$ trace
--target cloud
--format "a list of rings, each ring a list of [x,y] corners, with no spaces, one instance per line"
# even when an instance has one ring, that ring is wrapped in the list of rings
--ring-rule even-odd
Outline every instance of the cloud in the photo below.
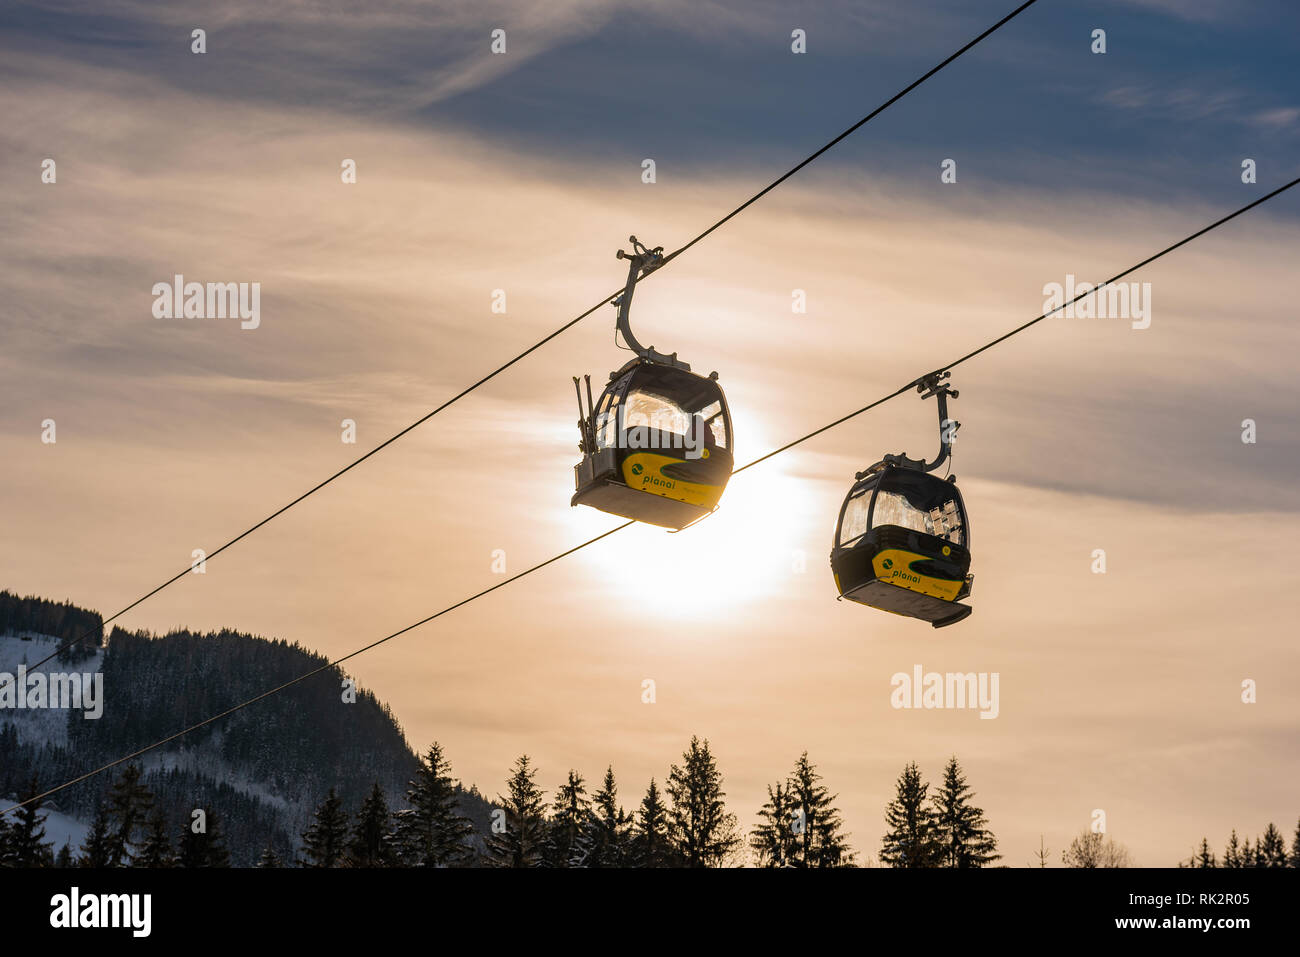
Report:
[[[1249,121],[1258,126],[1274,129],[1282,129],[1294,127],[1300,119],[1300,108],[1292,107],[1287,107],[1261,111],[1250,116]]]
[[[609,253],[630,231],[672,247],[715,218],[726,201],[767,180],[768,170],[700,171],[683,184],[650,187],[622,181],[598,163],[520,158],[455,130],[422,130],[307,111],[233,104],[185,93],[158,94],[147,79],[87,66],[62,73],[32,57],[25,81],[5,87],[4,104],[13,121],[0,137],[12,181],[11,228],[0,243],[14,268],[5,277],[7,368],[25,387],[9,429],[40,412],[52,385],[73,376],[101,413],[111,398],[122,403],[121,427],[135,429],[141,414],[166,431],[180,405],[196,417],[215,414],[236,386],[242,408],[284,409],[287,426],[316,417],[322,393],[359,404],[388,398],[412,412],[451,392],[613,290],[621,280]],[[878,181],[868,188],[832,168],[788,184],[638,292],[636,322],[646,338],[724,373],[747,455],[765,451],[744,441],[759,432],[775,446],[1040,313],[1045,283],[1102,278],[1223,214],[1210,204],[1181,210],[1094,194],[987,188],[955,207],[913,183]],[[1054,319],[958,373],[973,380],[958,411],[975,406],[961,440],[962,461],[1008,480],[1194,505],[1212,499],[1215,484],[1231,476],[1237,508],[1294,502],[1289,473],[1299,437],[1278,404],[1296,400],[1279,344],[1296,340],[1286,316],[1286,230],[1262,210],[1133,277],[1153,283],[1153,327],[1135,332],[1125,320]],[[263,329],[152,318],[150,289],[178,272],[196,281],[261,282]],[[526,363],[494,385],[526,422],[538,421],[537,391],[569,419],[568,373],[617,361],[600,356],[609,309],[587,321],[589,355],[553,372]],[[1269,441],[1242,454],[1240,421],[1258,418]],[[40,185],[37,165],[47,150],[59,161],[59,184]],[[909,436],[929,420],[908,410],[889,413]],[[788,303],[793,288],[807,291],[811,313],[795,320]],[[359,163],[358,185],[341,184],[338,164],[346,156]],[[1138,462],[1158,480],[1133,483],[1121,462]],[[498,287],[509,294],[506,318],[487,308]],[[926,430],[905,443],[913,452],[932,443]],[[401,399],[412,383],[423,383],[418,403]],[[758,424],[745,428],[745,408],[756,409]],[[1062,352],[1094,358],[1061,364]]]
[[[558,0],[543,6],[514,4],[508,0],[452,0],[443,3],[418,0],[376,0],[362,9],[330,2],[267,3],[246,1],[215,5],[197,1],[161,4],[130,0],[105,11],[103,5],[77,0],[24,7],[14,22],[9,47],[15,53],[34,46],[81,60],[163,80],[182,89],[204,89],[241,97],[312,105],[353,112],[411,112],[496,80],[551,49],[601,30],[617,6],[605,0]],[[192,29],[205,29],[207,52],[201,56],[190,52]],[[490,46],[494,29],[506,30],[506,52],[493,54]],[[118,43],[97,43],[96,29],[117,39]],[[31,43],[16,42],[25,33]]]
[[[1280,759],[1296,696],[1281,687],[1246,714],[1235,698],[1239,677],[1294,671],[1295,647],[1277,627],[1289,598],[1258,562],[1261,528],[1288,540],[1297,527],[1294,357],[1300,338],[1290,297],[1296,224],[1288,199],[1254,211],[1131,277],[1153,285],[1152,327],[1105,320],[1050,320],[957,369],[958,472],[972,512],[977,612],[950,641],[930,642],[928,628],[834,602],[824,558],[834,514],[854,472],[888,451],[933,454],[934,407],[909,394],[738,477],[713,523],[675,537],[633,529],[356,661],[358,676],[393,704],[416,741],[447,739],[460,775],[492,793],[515,750],[535,751],[548,779],[613,761],[632,794],[673,760],[693,732],[712,737],[736,808],[746,821],[770,781],[806,746],[841,796],[858,847],[874,852],[883,805],[902,761],[917,758],[931,777],[956,749],[1009,852],[1036,843],[1045,816],[1063,839],[1101,805],[1143,863],[1168,864],[1185,833],[1268,817],[1295,789],[1288,775],[1240,796],[1229,782]],[[672,249],[773,176],[766,164],[727,149],[652,187],[595,157],[519,152],[454,126],[351,113],[350,102],[280,105],[173,85],[141,71],[30,52],[5,59],[0,157],[8,223],[0,237],[4,402],[0,417],[0,499],[13,504],[0,562],[4,585],[111,610],[275,509],[612,291],[623,279],[613,253],[629,232]],[[681,257],[638,290],[633,321],[642,337],[722,376],[744,462],[858,407],[1040,313],[1045,282],[1108,276],[1223,215],[1222,204],[1013,182],[945,193],[936,181],[817,164]],[[577,441],[570,374],[603,374],[620,363],[608,307],[128,617],[128,626],[240,627],[341,654],[496,582],[488,563],[495,548],[519,571],[617,523],[569,504]],[[888,676],[919,661],[928,669],[1003,672],[1002,716],[899,714],[888,707]],[[196,278],[263,283],[263,323],[257,331],[150,315],[150,285],[179,272]],[[705,628],[630,612],[609,587],[613,576],[661,577],[718,606]],[[718,570],[742,577],[793,546],[807,551],[809,571],[759,596],[714,586]],[[42,157],[58,159],[58,185],[38,182]],[[640,681],[658,679],[659,704],[640,704]],[[58,445],[38,442],[44,417],[58,419]],[[1087,571],[1096,547],[1108,549],[1109,575]],[[358,445],[339,441],[343,417],[358,421]],[[342,158],[358,160],[358,184],[341,184]],[[1259,442],[1240,441],[1244,418],[1258,420]],[[807,292],[808,313],[791,312],[792,290]],[[496,288],[509,295],[504,316],[489,309]]]
[[[1180,20],[1205,23],[1226,20],[1239,11],[1239,6],[1230,0],[1123,0],[1132,6],[1149,9]]]

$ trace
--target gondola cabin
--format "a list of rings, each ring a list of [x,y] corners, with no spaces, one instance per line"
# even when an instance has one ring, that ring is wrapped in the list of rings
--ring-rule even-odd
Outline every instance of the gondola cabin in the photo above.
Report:
[[[733,469],[732,428],[726,400],[714,374],[705,378],[680,365],[669,365],[637,357],[613,374],[601,397],[581,423],[583,460],[575,467],[575,492],[571,505],[587,505],[616,515],[677,530],[707,515],[716,507]]]
[[[971,607],[960,602],[970,594],[973,577],[968,573],[971,561],[969,526],[961,495],[954,481],[914,469],[883,462],[858,476],[841,507],[831,554],[832,571],[840,597],[892,613],[926,620],[937,628],[960,621],[971,613]]]

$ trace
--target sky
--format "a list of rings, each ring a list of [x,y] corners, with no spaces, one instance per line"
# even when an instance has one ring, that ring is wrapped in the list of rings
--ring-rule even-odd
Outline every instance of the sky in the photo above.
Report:
[[[5,503],[0,586],[112,613],[421,416],[622,285],[627,235],[673,250],[1011,10],[1011,1],[906,3],[368,3],[363,14],[329,3],[55,3],[5,3],[0,38],[0,256],[0,502]],[[594,779],[612,762],[629,807],[697,735],[710,740],[743,827],[805,749],[837,797],[859,856],[875,860],[896,776],[913,760],[932,783],[956,754],[1010,866],[1027,866],[1042,837],[1054,857],[1104,810],[1107,830],[1143,866],[1172,866],[1201,841],[1293,828],[1300,811],[1300,687],[1288,572],[1272,544],[1299,534],[1295,278],[1300,191],[1285,194],[1127,278],[1149,284],[1150,325],[1119,318],[1053,318],[953,370],[954,466],[971,516],[975,614],[943,631],[837,600],[827,561],[836,513],[855,473],[888,452],[935,453],[934,407],[910,393],[734,477],[716,514],[680,535],[634,526],[348,663],[351,673],[392,707],[415,749],[440,740],[460,778],[495,796],[518,754],[529,753],[549,794],[573,767]],[[742,464],[854,410],[1043,312],[1046,284],[1107,278],[1300,174],[1300,15],[1287,3],[1043,0],[637,289],[632,321],[640,339],[721,377]],[[621,522],[569,502],[578,441],[571,376],[617,369],[612,308],[608,306],[118,622],[129,629],[240,629],[339,656],[500,581]],[[999,713],[892,708],[892,675],[922,670],[999,674]],[[260,282],[260,324],[154,316],[155,283]],[[791,53],[791,30],[806,30],[807,53]],[[206,53],[191,53],[192,29],[206,29]],[[356,421],[357,444],[341,442],[343,419]]]

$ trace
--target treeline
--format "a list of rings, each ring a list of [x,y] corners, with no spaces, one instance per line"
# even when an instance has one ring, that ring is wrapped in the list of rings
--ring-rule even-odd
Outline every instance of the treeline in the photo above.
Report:
[[[569,868],[702,868],[741,864],[748,849],[761,866],[814,867],[849,866],[854,860],[837,808],[806,753],[800,756],[789,778],[769,788],[769,801],[759,813],[764,822],[746,836],[724,799],[723,778],[708,742],[693,736],[679,763],[671,765],[662,785],[652,777],[638,803],[629,810],[620,800],[618,782],[612,765],[593,783],[572,769],[550,798],[537,782],[539,771],[526,754],[516,760],[478,845],[472,839],[476,828],[455,808],[456,783],[440,746],[436,742],[422,759],[420,773],[411,783],[404,808],[390,814],[378,789],[374,789],[351,819],[333,793],[321,804],[303,838],[302,867],[379,866]]]
[[[58,661],[65,663],[74,663],[99,652],[103,639],[103,619],[99,613],[80,608],[67,602],[58,603],[32,596],[22,597],[7,591],[0,591],[0,635],[18,635],[39,634],[57,638],[61,645],[70,645],[59,652]]]
[[[757,811],[757,824],[746,833],[727,804],[722,775],[708,742],[695,736],[661,781],[653,777],[632,807],[624,806],[612,765],[592,783],[572,769],[549,796],[538,783],[539,771],[526,754],[516,760],[496,801],[480,817],[457,780],[440,745],[436,741],[420,759],[396,809],[377,779],[359,802],[349,804],[333,786],[314,811],[298,842],[287,844],[269,819],[263,843],[233,847],[222,803],[195,806],[181,795],[169,796],[170,816],[136,764],[124,767],[99,805],[81,848],[56,848],[44,837],[43,802],[38,798],[0,821],[0,866],[225,867],[237,856],[263,867],[316,867],[704,868],[755,864],[762,867],[827,868],[857,866],[857,855],[850,845],[836,800],[807,754],[800,755],[787,777],[767,786],[767,800]],[[890,829],[882,844],[881,861],[895,867],[981,867],[998,859],[996,844],[955,757],[946,766],[942,786],[931,796],[914,763],[905,768],[885,815]],[[32,780],[26,796],[39,794],[39,782]]]
[[[66,844],[58,848],[45,835],[47,804],[40,796],[41,782],[35,775],[20,796],[20,809],[0,818],[0,867],[103,867],[228,866],[252,863],[256,856],[239,854],[232,863],[231,845],[238,850],[261,841],[290,854],[296,844],[291,834],[284,830],[273,808],[224,783],[207,782],[206,788],[192,776],[175,770],[144,774],[139,765],[127,765],[96,805],[86,839],[78,849]],[[227,820],[234,822],[227,844]]]
[[[1269,822],[1262,836],[1257,836],[1255,844],[1251,845],[1249,838],[1239,839],[1237,831],[1233,828],[1221,857],[1217,857],[1208,842],[1208,838],[1203,837],[1199,849],[1187,860],[1179,863],[1179,867],[1202,868],[1300,868],[1300,822],[1298,822],[1289,853],[1282,834],[1275,824]]]

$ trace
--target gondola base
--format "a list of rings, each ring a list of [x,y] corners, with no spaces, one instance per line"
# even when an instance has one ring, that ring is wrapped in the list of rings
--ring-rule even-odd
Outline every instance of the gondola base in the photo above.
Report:
[[[881,581],[873,579],[842,593],[840,597],[896,614],[929,621],[936,629],[962,620],[970,615],[974,609],[970,606],[927,595]]]
[[[598,480],[577,491],[571,501],[571,506],[586,505],[606,512],[649,524],[676,530],[681,529],[708,514],[711,510],[652,493],[633,489],[622,483],[610,480]]]

